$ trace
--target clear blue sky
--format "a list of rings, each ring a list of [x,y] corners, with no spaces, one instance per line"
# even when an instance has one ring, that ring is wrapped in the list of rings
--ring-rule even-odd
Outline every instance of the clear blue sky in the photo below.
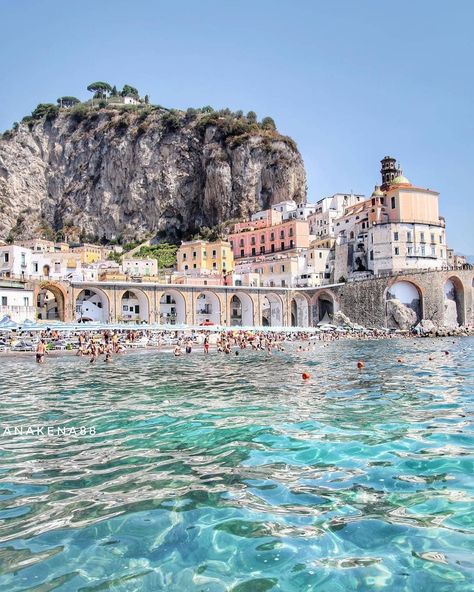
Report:
[[[206,105],[256,111],[259,117],[272,115],[280,131],[295,138],[306,164],[309,201],[343,190],[369,194],[379,179],[379,161],[386,153],[398,158],[412,183],[441,191],[441,211],[447,218],[449,243],[458,251],[474,256],[474,65],[474,0],[397,0],[389,3],[378,0],[185,0],[102,0],[60,3],[49,0],[1,0],[2,34],[0,44],[0,129],[6,129],[41,102],[54,102],[59,95],[71,94],[85,99],[87,83],[102,79],[118,86],[127,83],[150,95],[152,102],[179,109]]]

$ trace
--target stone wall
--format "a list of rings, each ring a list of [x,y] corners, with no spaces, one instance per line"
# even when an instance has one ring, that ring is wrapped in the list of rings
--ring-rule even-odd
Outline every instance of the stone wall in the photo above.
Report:
[[[332,289],[339,295],[340,308],[352,321],[365,326],[372,326],[381,327],[386,325],[386,313],[385,296],[387,288],[398,281],[407,281],[413,283],[419,290],[421,296],[422,318],[431,320],[437,325],[445,325],[447,320],[448,310],[444,295],[444,287],[447,280],[451,279],[456,284],[459,301],[459,310],[462,323],[466,325],[474,325],[474,308],[473,293],[474,269],[452,271],[448,270],[414,272],[347,283]]]

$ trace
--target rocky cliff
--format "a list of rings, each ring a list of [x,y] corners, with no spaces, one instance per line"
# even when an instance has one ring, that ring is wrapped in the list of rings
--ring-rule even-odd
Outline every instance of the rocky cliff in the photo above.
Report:
[[[91,109],[82,107],[70,110],[62,109],[38,118],[28,118],[0,140],[0,238],[15,237],[27,238],[43,233],[62,233],[69,241],[81,233],[83,237],[131,240],[154,236],[169,240],[189,239],[200,226],[212,227],[227,220],[247,216],[254,211],[282,200],[293,199],[299,203],[306,199],[305,172],[301,156],[291,139],[232,114],[170,111],[156,107]]]

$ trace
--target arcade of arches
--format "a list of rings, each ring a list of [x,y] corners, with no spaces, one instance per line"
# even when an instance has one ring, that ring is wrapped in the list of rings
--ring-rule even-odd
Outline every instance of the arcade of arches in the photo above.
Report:
[[[422,319],[428,319],[441,326],[474,325],[474,274],[472,270],[424,272],[400,274],[396,277],[370,279],[318,288],[297,289],[211,286],[192,286],[103,282],[89,283],[42,282],[35,287],[38,317],[47,320],[120,322],[180,325],[268,326],[272,327],[289,326],[302,327],[330,323],[335,313],[340,310],[354,322],[366,326],[412,326]]]
[[[249,327],[262,325],[275,327],[286,326],[305,327],[331,321],[332,314],[337,310],[336,297],[326,289],[323,294],[314,297],[296,292],[280,292],[271,290],[248,292],[242,289],[234,291],[211,288],[188,290],[172,287],[165,289],[161,286],[154,290],[145,290],[137,286],[127,286],[127,289],[108,291],[94,285],[86,288],[76,288],[74,305],[75,320],[85,322],[106,322],[113,321],[137,323],[155,323],[165,325],[220,325]]]

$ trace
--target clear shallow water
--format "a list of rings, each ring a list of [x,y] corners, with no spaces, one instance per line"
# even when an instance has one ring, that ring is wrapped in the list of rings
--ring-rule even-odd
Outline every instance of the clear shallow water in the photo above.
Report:
[[[314,351],[298,354],[293,350],[273,355],[245,352],[237,356],[191,354],[178,360],[168,354],[134,353],[95,367],[76,357],[49,358],[44,366],[37,366],[32,359],[0,359],[0,591],[113,591],[222,592],[390,590],[395,591],[472,591],[474,568],[473,453],[474,339],[430,340],[318,344]],[[43,437],[2,435],[5,427],[34,425],[96,428],[96,435]],[[355,369],[357,359],[364,359],[367,367],[361,372]],[[311,381],[301,380],[302,370],[312,373]]]

